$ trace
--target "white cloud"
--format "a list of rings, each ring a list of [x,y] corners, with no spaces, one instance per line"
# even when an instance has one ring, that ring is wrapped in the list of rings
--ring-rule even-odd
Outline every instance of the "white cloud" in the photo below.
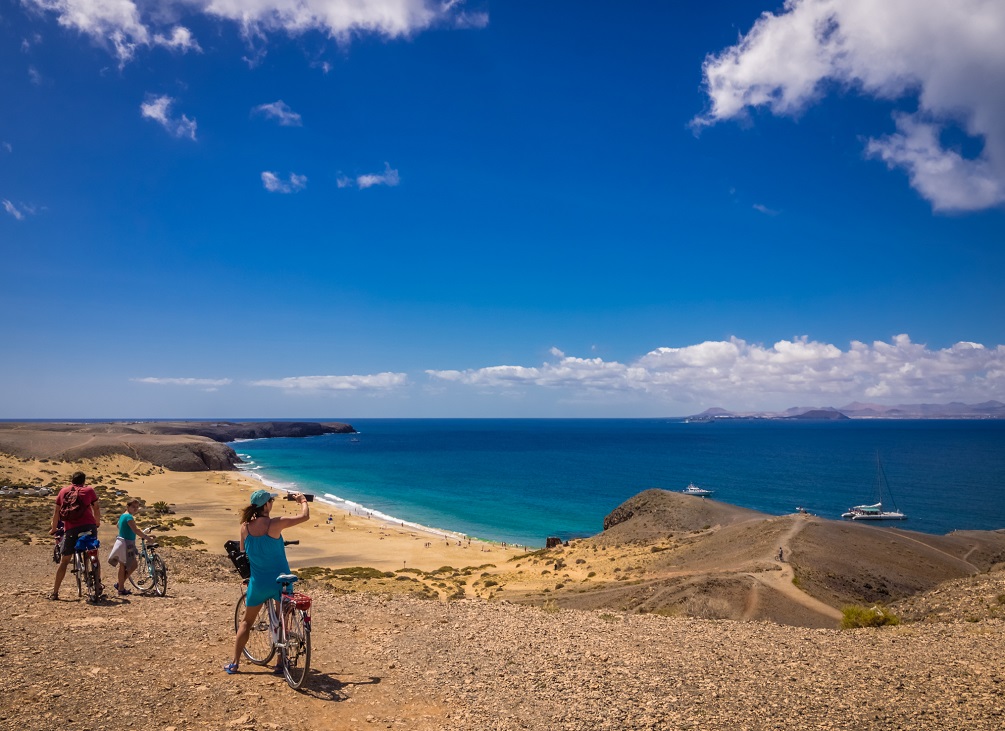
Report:
[[[190,51],[202,53],[202,49],[192,34],[190,30],[182,26],[176,26],[171,29],[169,37],[159,33],[155,33],[153,37],[153,44],[184,53]]]
[[[13,147],[11,143],[4,141],[1,146],[7,153],[11,153],[13,151]]]
[[[77,30],[103,45],[110,46],[120,61],[120,66],[132,58],[138,46],[150,44],[150,33],[141,20],[138,6],[131,0],[24,0],[26,5],[57,14],[59,25]]]
[[[24,203],[15,203],[7,199],[3,199],[0,204],[7,213],[19,221],[23,220],[28,215],[34,215],[38,210],[36,206]]]
[[[762,204],[753,204],[753,209],[759,212],[769,216],[777,216],[780,212],[776,210],[770,208]]]
[[[187,137],[195,142],[196,134],[197,123],[183,114],[179,117],[171,117],[170,110],[175,100],[170,97],[162,94],[161,96],[150,96],[147,101],[140,105],[141,114],[144,118],[151,119],[157,122],[170,134],[179,138]]]
[[[371,375],[321,376],[310,376],[290,377],[279,379],[251,381],[249,385],[278,388],[290,391],[335,391],[380,392],[393,390],[408,384],[407,374],[401,373],[385,372]]]
[[[389,164],[385,162],[385,169],[383,173],[377,174],[365,174],[357,176],[355,179],[340,174],[337,178],[337,184],[338,188],[357,187],[360,189],[364,189],[378,185],[386,185],[390,187],[397,186],[400,182],[400,177],[397,170],[391,168]]]
[[[24,214],[16,205],[9,200],[3,199],[2,204],[6,212],[12,216],[17,220],[23,220]]]
[[[27,5],[56,15],[59,23],[90,37],[113,52],[123,66],[133,58],[139,48],[159,45],[182,51],[201,50],[188,29],[181,26],[168,27],[175,19],[189,15],[201,15],[232,22],[238,26],[246,39],[262,39],[270,32],[282,32],[289,35],[317,32],[345,41],[354,34],[371,33],[391,38],[407,37],[436,25],[473,28],[485,27],[489,18],[485,13],[465,13],[462,2],[429,0],[161,0],[156,3],[133,0],[21,0]]]
[[[907,335],[898,335],[890,343],[878,342],[868,345],[855,341],[845,351],[832,344],[811,341],[806,337],[780,341],[769,347],[735,338],[725,341],[711,341],[688,346],[657,348],[629,364],[565,356],[558,348],[552,351],[557,360],[537,367],[506,365],[464,370],[431,370],[425,372],[436,380],[501,391],[534,387],[563,389],[582,394],[607,394],[617,399],[632,393],[675,401],[728,405],[732,408],[781,408],[819,398],[836,406],[854,400],[883,398],[901,401],[1005,399],[1005,345],[989,348],[977,343],[960,342],[947,349],[929,350],[925,345],[912,343]]]
[[[197,387],[205,389],[215,389],[222,386],[229,386],[232,382],[230,378],[218,379],[196,378],[170,378],[144,377],[142,378],[133,378],[132,381],[139,383],[158,385],[164,385],[190,387]]]
[[[291,173],[286,180],[284,180],[271,171],[262,171],[261,176],[264,188],[271,192],[286,193],[290,193],[298,191],[306,187],[307,179],[306,175],[299,175],[295,173]]]
[[[907,172],[913,187],[939,211],[976,210],[1005,203],[1005,105],[1001,91],[1005,86],[1005,3],[997,0],[787,0],[780,14],[764,13],[738,44],[706,59],[703,69],[710,109],[694,121],[697,127],[743,116],[749,108],[764,107],[778,115],[796,115],[827,91],[827,82],[882,100],[908,99],[917,104],[915,112],[896,116],[896,133],[867,142],[867,153]],[[978,155],[969,158],[943,145],[939,133],[954,126],[984,144]]]
[[[295,112],[282,100],[271,103],[263,104],[253,108],[252,114],[260,114],[275,120],[282,126],[302,126],[302,119],[300,114]]]
[[[41,86],[45,80],[41,73],[39,72],[37,68],[33,66],[28,66],[28,73],[29,79],[31,83],[37,86]]]

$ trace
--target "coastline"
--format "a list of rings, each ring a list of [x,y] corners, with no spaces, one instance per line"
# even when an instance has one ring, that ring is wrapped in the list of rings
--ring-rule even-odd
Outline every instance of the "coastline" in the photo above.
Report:
[[[501,564],[524,550],[467,538],[441,530],[392,521],[372,514],[361,515],[334,504],[316,499],[311,504],[311,521],[288,531],[287,540],[300,540],[300,544],[286,549],[293,569],[309,566],[328,567],[370,566],[385,572],[408,567],[430,571],[445,565],[460,566],[490,563]],[[244,472],[166,473],[141,478],[127,487],[129,493],[145,500],[147,507],[159,500],[169,502],[178,517],[190,516],[194,525],[180,530],[206,544],[207,551],[223,553],[224,541],[239,538],[239,513],[249,502],[250,494],[265,485],[274,492],[282,491]],[[295,515],[297,505],[279,497],[275,503],[279,515]],[[141,525],[149,524],[151,518],[144,514],[139,517]]]
[[[87,474],[88,484],[97,482],[143,500],[144,506],[136,521],[144,528],[158,523],[151,505],[163,501],[174,511],[167,519],[191,518],[191,525],[178,526],[164,535],[183,535],[202,542],[192,548],[223,556],[223,542],[239,537],[239,512],[249,504],[250,493],[266,484],[242,471],[174,472],[129,457],[113,456],[70,462],[53,462],[0,455],[0,475],[20,484],[68,484],[70,475],[79,468]],[[289,547],[287,553],[292,569],[313,566],[331,568],[366,566],[388,572],[406,567],[430,572],[443,566],[502,565],[512,557],[524,553],[523,549],[465,537],[442,530],[383,519],[375,515],[360,515],[339,506],[316,499],[311,504],[311,521],[288,531],[287,540],[299,540],[301,544]],[[101,529],[104,538],[112,532],[119,514],[110,514],[110,507],[104,507]],[[278,498],[276,504],[279,514],[293,514],[296,504]]]

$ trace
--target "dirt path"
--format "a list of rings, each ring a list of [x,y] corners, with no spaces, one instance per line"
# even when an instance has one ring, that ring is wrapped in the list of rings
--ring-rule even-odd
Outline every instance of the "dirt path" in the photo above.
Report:
[[[899,538],[913,542],[923,546],[930,550],[943,555],[967,567],[968,572],[972,575],[976,575],[981,573],[980,569],[966,560],[976,548],[976,546],[969,551],[962,558],[954,555],[946,551],[936,548],[925,542],[911,537],[901,532],[892,530],[886,530],[886,532],[896,536]]]
[[[812,611],[837,621],[841,621],[842,615],[840,611],[800,590],[793,582],[795,574],[791,565],[784,557],[791,556],[791,543],[804,529],[809,523],[804,517],[800,515],[795,517],[792,525],[781,537],[779,541],[784,560],[778,560],[777,550],[770,555],[763,558],[768,561],[776,561],[781,570],[766,572],[752,572],[745,574],[756,581],[746,604],[742,619],[753,619],[756,615],[759,605],[760,593],[757,589],[757,584],[761,584],[778,592],[790,600]]]

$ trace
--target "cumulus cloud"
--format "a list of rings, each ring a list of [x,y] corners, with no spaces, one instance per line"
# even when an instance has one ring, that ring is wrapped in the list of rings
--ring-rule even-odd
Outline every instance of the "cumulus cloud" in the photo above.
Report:
[[[846,350],[803,337],[779,341],[768,347],[733,337],[727,341],[710,341],[688,346],[658,348],[629,363],[570,357],[553,348],[554,361],[537,366],[504,365],[465,370],[426,370],[433,379],[487,389],[509,390],[529,387],[560,388],[582,393],[647,394],[674,401],[735,404],[755,408],[777,407],[781,402],[804,401],[818,397],[830,402],[862,399],[925,400],[982,400],[1005,397],[1005,346],[990,347],[965,341],[941,350],[913,343],[907,335],[898,335],[890,343],[876,341],[870,345],[855,341]]]
[[[363,189],[379,185],[385,185],[391,187],[397,186],[400,181],[399,173],[396,169],[392,169],[389,164],[385,162],[385,169],[383,173],[364,174],[353,178],[342,175],[337,176],[337,184],[339,188],[356,187]]]
[[[148,96],[148,100],[140,105],[141,115],[145,118],[153,120],[160,124],[169,134],[179,138],[187,138],[196,141],[197,122],[183,114],[177,117],[171,115],[171,107],[175,100],[168,95]]]
[[[195,387],[207,391],[215,391],[221,387],[230,385],[233,381],[229,378],[219,379],[195,378],[172,378],[145,377],[130,379],[135,382],[147,384],[189,387]]]
[[[276,121],[282,126],[302,126],[302,119],[300,114],[295,112],[282,100],[253,107],[252,114],[261,115]]]
[[[449,27],[484,27],[488,19],[485,13],[467,13],[459,0],[382,0],[378,2],[361,2],[357,0],[161,0],[155,4],[136,0],[21,0],[27,5],[55,15],[61,25],[79,31],[112,51],[123,65],[133,59],[138,49],[158,45],[181,51],[199,50],[198,44],[185,26],[170,25],[177,19],[193,14],[235,23],[247,39],[260,39],[272,32],[298,35],[314,31],[345,41],[354,34],[371,33],[391,38],[406,37],[438,25]]]
[[[287,194],[301,190],[306,187],[308,177],[291,172],[285,180],[270,171],[262,171],[261,176],[264,188],[270,192],[287,193]]]
[[[251,381],[249,385],[278,388],[289,391],[335,391],[378,392],[389,391],[407,385],[408,381],[407,375],[403,373],[386,372],[369,375],[352,375],[306,376],[288,377],[280,379]]]
[[[915,109],[895,116],[896,132],[868,140],[865,153],[907,173],[912,186],[939,211],[970,211],[1005,204],[1005,108],[1000,90],[1005,87],[1005,4],[998,0],[883,0],[787,0],[780,14],[765,12],[738,44],[707,58],[702,69],[710,106],[707,112],[694,120],[697,127],[743,116],[750,108],[763,107],[778,115],[797,115],[834,85],[882,100],[909,100]],[[948,128],[959,129],[982,144],[979,154],[968,156],[946,146],[940,134]]]

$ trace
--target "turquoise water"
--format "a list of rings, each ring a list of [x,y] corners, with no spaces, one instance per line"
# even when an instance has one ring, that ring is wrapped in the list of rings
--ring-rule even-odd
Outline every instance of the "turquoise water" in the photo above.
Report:
[[[874,502],[877,450],[881,455],[893,498],[910,519],[896,526],[935,534],[962,529],[1005,529],[1005,421],[866,421],[814,422],[746,421],[690,424],[677,420],[399,420],[365,419],[351,421],[359,433],[299,439],[252,440],[233,444],[252,473],[277,486],[311,492],[323,499],[382,514],[394,519],[496,541],[541,546],[547,536],[580,537],[601,532],[605,516],[626,499],[649,487],[680,491],[690,482],[715,491],[714,499],[774,514],[792,513],[799,505],[820,516],[836,518],[851,505]]]

